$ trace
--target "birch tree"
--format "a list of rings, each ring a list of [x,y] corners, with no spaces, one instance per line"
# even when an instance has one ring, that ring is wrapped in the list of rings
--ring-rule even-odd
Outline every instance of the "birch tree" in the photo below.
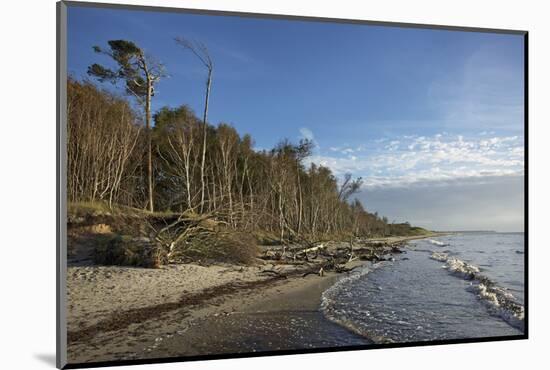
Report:
[[[100,91],[90,83],[80,83],[70,79],[67,84],[67,127],[68,141],[67,145],[68,169],[67,183],[68,199],[72,201],[107,201],[111,206],[120,199],[120,193],[123,183],[127,178],[134,149],[140,137],[140,126],[136,125],[135,115],[128,103],[119,97]]]
[[[181,210],[191,210],[195,208],[196,189],[194,185],[195,181],[195,168],[198,163],[197,157],[198,152],[195,148],[195,144],[199,139],[196,133],[200,128],[200,123],[188,106],[181,106],[177,108],[162,107],[154,116],[155,123],[156,141],[157,150],[161,159],[161,168],[166,178],[173,180],[169,182],[171,188],[181,189],[177,202],[184,205]],[[172,204],[173,200],[169,200],[166,204]]]

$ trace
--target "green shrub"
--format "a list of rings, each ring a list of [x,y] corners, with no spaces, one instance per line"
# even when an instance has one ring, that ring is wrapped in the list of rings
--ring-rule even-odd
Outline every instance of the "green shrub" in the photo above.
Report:
[[[165,255],[160,248],[159,248],[147,238],[135,238],[130,236],[114,234],[108,235],[98,235],[95,241],[96,244],[94,250],[93,256],[95,264],[108,265],[137,266],[140,267],[158,267],[164,262]]]

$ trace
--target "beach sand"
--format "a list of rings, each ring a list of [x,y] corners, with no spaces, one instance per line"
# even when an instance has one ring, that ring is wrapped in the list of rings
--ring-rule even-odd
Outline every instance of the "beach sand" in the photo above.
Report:
[[[357,272],[327,273],[322,277],[315,275],[301,276],[308,266],[300,265],[277,265],[259,262],[256,266],[176,264],[150,269],[114,266],[69,266],[67,278],[68,334],[68,363],[79,363],[134,359],[189,356],[311,348],[324,348],[336,346],[365,345],[371,341],[325,319],[319,309],[322,293],[338,279]],[[264,272],[275,270],[291,277],[287,278]],[[352,267],[364,263],[356,260],[347,267]]]
[[[151,358],[262,351],[282,349],[323,348],[339,345],[367,344],[371,342],[325,319],[319,309],[321,294],[338,278],[347,275],[330,273],[322,277],[315,275],[285,279],[275,279],[259,273],[259,267],[231,267],[213,266],[205,267],[186,264],[163,267],[159,270],[116,267],[79,267],[69,268],[69,286],[68,304],[69,338],[77,338],[69,342],[68,353],[69,363],[78,363],[143,358]],[[201,301],[179,308],[181,295],[199,294],[210,288],[221,290]],[[117,325],[135,310],[150,308],[151,314],[130,321],[125,325]],[[225,294],[224,287],[230,286],[239,281],[243,285]],[[121,319],[110,327],[101,324],[111,321],[113,317]],[[165,303],[174,303],[173,309],[163,310]],[[93,332],[87,329],[98,327]]]

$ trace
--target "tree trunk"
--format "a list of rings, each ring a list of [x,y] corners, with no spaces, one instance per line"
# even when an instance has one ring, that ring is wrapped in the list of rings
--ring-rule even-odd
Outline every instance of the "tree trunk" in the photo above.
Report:
[[[210,88],[211,84],[212,71],[213,70],[209,69],[206,90],[205,101],[205,105],[203,117],[203,145],[201,165],[201,207],[200,205],[201,214],[204,210],[205,186],[204,169],[205,165],[206,149],[207,124],[208,107],[209,101]]]
[[[300,236],[301,234],[302,223],[303,207],[302,186],[301,187],[300,171],[299,162],[297,162],[297,171],[298,191],[299,198],[298,221],[298,227],[297,232]]]
[[[148,186],[149,208],[150,212],[154,212],[153,194],[152,157],[152,143],[151,120],[151,106],[152,84],[149,79],[147,82],[147,95],[145,108],[146,120],[147,149],[147,170]]]

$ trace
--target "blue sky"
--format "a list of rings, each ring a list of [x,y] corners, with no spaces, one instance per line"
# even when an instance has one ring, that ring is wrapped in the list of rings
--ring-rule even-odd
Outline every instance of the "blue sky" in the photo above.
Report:
[[[105,45],[109,39],[129,39],[165,64],[169,76],[158,84],[153,108],[188,104],[197,112],[202,112],[205,70],[191,54],[180,49],[172,40],[176,36],[199,40],[208,46],[215,64],[209,118],[212,123],[226,122],[234,125],[240,133],[251,133],[257,149],[273,147],[282,137],[295,140],[305,137],[315,140],[316,148],[310,161],[329,166],[338,175],[350,172],[366,180],[359,197],[369,209],[388,215],[391,220],[410,222],[437,229],[491,228],[501,230],[523,230],[523,36],[511,35],[327,23],[84,8],[70,7],[68,14],[68,69],[75,77],[83,79],[88,65],[96,62],[108,64],[108,58],[93,53],[92,45]],[[440,207],[442,202],[416,204],[413,200],[404,201],[407,194],[433,194],[447,190],[450,196],[462,191],[469,195],[451,210]],[[471,217],[478,203],[487,201],[486,184],[509,191],[485,207],[494,210],[494,223],[487,223],[487,217]],[[387,193],[404,204],[396,208]],[[423,218],[410,211],[423,206]],[[507,214],[505,221],[495,216]],[[502,202],[511,203],[505,211]]]

